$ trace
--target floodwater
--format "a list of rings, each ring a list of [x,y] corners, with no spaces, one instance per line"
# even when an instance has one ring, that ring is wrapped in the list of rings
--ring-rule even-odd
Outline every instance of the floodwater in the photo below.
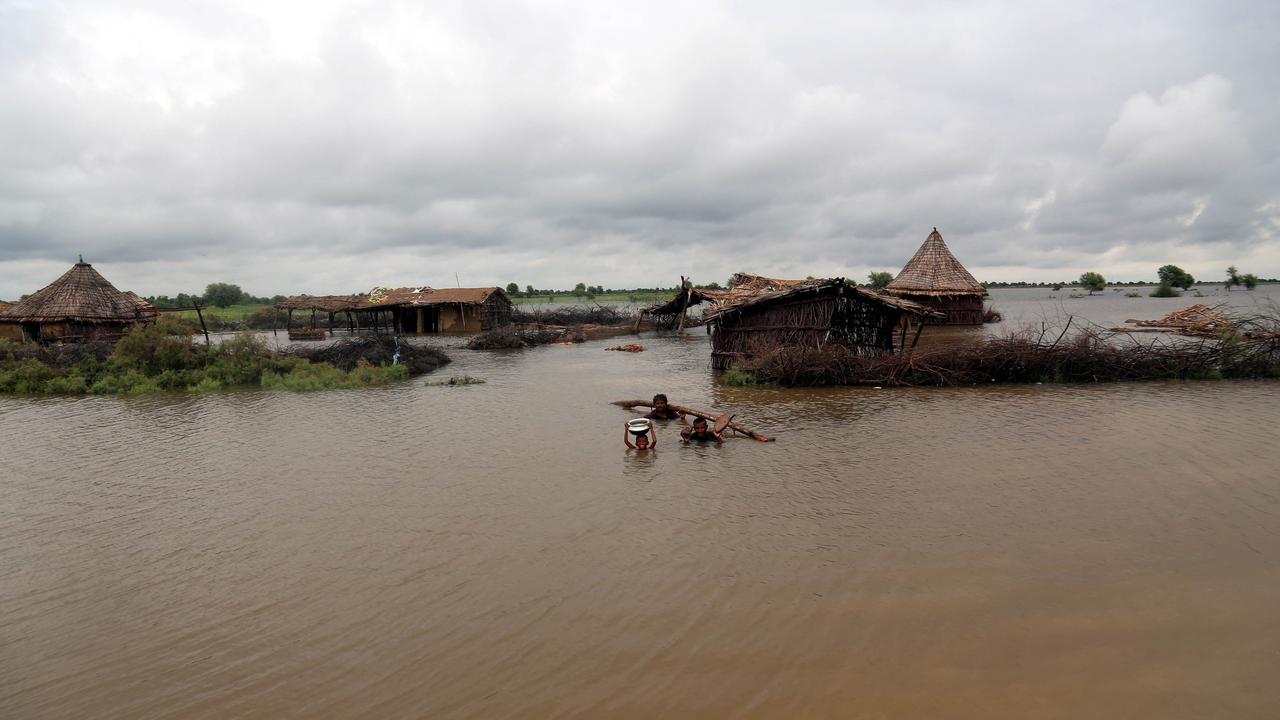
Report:
[[[705,334],[643,339],[644,354],[604,352],[607,341],[496,354],[450,349],[456,361],[435,374],[483,376],[486,385],[427,388],[420,379],[387,388],[302,394],[249,390],[196,396],[0,399],[0,717],[7,718],[1082,718],[1280,718],[1280,446],[1280,382],[1221,382],[907,390],[730,388],[714,383]],[[655,452],[626,452],[620,434],[630,414],[609,401],[645,397],[657,390],[688,406],[731,410],[777,443],[732,439],[719,447],[680,447],[674,426],[661,427]]]

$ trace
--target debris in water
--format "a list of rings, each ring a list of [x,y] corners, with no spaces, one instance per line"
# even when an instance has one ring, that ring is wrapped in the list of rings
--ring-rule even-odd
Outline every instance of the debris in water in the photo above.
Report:
[[[428,380],[423,384],[430,387],[459,386],[485,384],[486,380],[482,378],[478,378],[470,376],[454,376],[447,379],[432,380]]]
[[[615,351],[632,353],[636,353],[646,351],[643,345],[633,343],[611,346],[604,349],[607,351]]]

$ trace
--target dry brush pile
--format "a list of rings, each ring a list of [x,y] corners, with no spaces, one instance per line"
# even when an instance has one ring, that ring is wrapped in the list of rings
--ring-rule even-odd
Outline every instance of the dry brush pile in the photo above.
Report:
[[[507,325],[476,335],[468,342],[467,347],[473,350],[515,349],[558,343],[579,343],[585,341],[585,336],[580,328]]]
[[[752,373],[759,381],[791,386],[838,385],[911,386],[955,386],[996,383],[1086,383],[1169,379],[1280,378],[1280,317],[1233,317],[1233,331],[1212,337],[1185,338],[1171,337],[1142,342],[1130,336],[1118,337],[1102,329],[1089,328],[1053,335],[1025,331],[964,344],[893,354],[859,356],[839,345],[819,348],[772,348],[735,364],[738,369]]]

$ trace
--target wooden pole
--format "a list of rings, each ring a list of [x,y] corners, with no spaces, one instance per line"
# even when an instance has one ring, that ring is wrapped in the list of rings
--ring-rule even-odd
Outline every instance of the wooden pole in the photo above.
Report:
[[[425,334],[425,308],[421,307],[416,308],[417,334],[421,335]]]
[[[911,346],[914,349],[919,340],[925,324],[924,317],[919,317],[915,334]]]
[[[277,336],[277,332],[279,313],[279,308],[273,308],[273,336]]]
[[[333,336],[334,312],[328,312],[328,333],[331,337]]]
[[[352,314],[350,310],[347,310],[346,313],[348,320],[350,334],[353,335],[355,334],[355,328],[354,319]]]
[[[210,337],[202,315],[200,306],[195,303],[194,307],[201,325],[202,330],[206,339],[206,346],[211,345]]]
[[[668,403],[667,407],[684,414],[702,418],[712,422],[719,416],[703,411],[683,406]],[[735,422],[730,422],[727,427],[760,442],[771,442],[775,440],[755,432]],[[639,400],[631,401],[615,401],[613,404],[630,409],[634,409],[638,407],[645,407],[650,408],[655,407],[651,401]]]

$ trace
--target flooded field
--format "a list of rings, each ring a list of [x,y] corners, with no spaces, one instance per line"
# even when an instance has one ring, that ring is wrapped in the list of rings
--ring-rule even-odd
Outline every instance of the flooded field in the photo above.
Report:
[[[425,387],[422,378],[388,388],[298,394],[251,390],[187,396],[0,399],[0,718],[559,717],[1268,718],[1280,716],[1280,472],[1280,382],[1175,383],[908,390],[731,388],[715,384],[705,334],[680,338],[644,338],[644,354],[604,353],[608,341],[494,354],[449,347],[455,361],[434,376],[474,375],[488,382],[468,387]],[[719,447],[679,447],[675,426],[659,428],[656,452],[627,453],[619,436],[630,413],[608,403],[663,391],[682,404],[733,411],[777,443],[732,439]],[[1115,304],[1095,320],[1160,317],[1165,302],[1107,294],[1063,303]],[[1034,317],[1041,300],[993,296],[1011,322]]]

